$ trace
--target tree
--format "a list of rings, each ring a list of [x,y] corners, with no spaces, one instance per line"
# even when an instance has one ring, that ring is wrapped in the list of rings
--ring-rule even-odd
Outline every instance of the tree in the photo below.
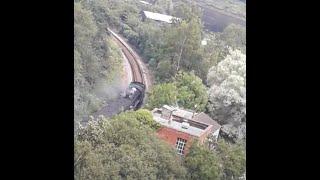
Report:
[[[213,66],[209,71],[207,78],[208,85],[210,86],[209,92],[209,98],[207,108],[209,112],[211,117],[218,120],[223,126],[223,130],[227,133],[227,137],[232,139],[232,141],[237,141],[245,138],[246,134],[246,61],[246,56],[238,50],[231,50],[230,48],[229,54],[223,61],[219,62],[217,66]]]
[[[226,44],[227,45],[235,49],[239,49],[243,52],[241,53],[246,53],[246,28],[240,25],[235,24],[231,24],[226,27],[221,35],[221,38]]]
[[[168,105],[181,106],[185,108],[194,110],[199,111],[204,111],[208,100],[207,89],[203,84],[201,79],[194,74],[193,72],[189,73],[184,72],[180,71],[174,79],[171,80],[171,83],[164,83],[154,86],[151,91],[148,97],[148,102],[146,106],[150,109],[152,109],[156,107],[160,107],[166,104]]]
[[[90,92],[95,80],[97,77],[96,71],[90,72],[97,67],[96,58],[92,49],[91,42],[98,31],[94,21],[92,13],[88,10],[84,8],[80,2],[76,2],[74,8],[74,45],[74,72],[74,89],[75,121],[75,129],[77,122],[81,121],[83,116],[91,111],[90,104],[98,104],[99,102],[95,102],[95,97]],[[93,101],[95,103],[89,103]]]
[[[207,89],[206,88],[203,84],[201,79],[194,74],[193,72],[189,73],[183,72],[179,72],[176,77],[175,76],[175,81],[174,81],[178,91],[178,97],[177,95],[178,104],[183,107],[190,109],[193,109],[197,111],[204,111],[208,101]]]
[[[155,74],[156,76],[156,80],[160,82],[169,82],[167,81],[171,80],[172,75],[175,71],[174,67],[173,67],[171,62],[167,59],[163,59],[161,58],[157,66]]]
[[[202,56],[202,61],[200,62],[199,69],[197,73],[200,78],[204,81],[206,81],[208,72],[211,67],[216,65],[225,58],[228,53],[228,48],[224,45],[225,43],[221,39],[219,34],[211,32],[212,33],[206,33],[205,38],[207,41],[207,45],[201,46],[201,48],[200,52]]]
[[[148,109],[152,109],[156,107],[160,107],[166,104],[171,105],[177,106],[176,105],[186,108],[198,111],[204,111],[208,101],[208,97],[207,90],[200,78],[196,76],[193,72],[189,73],[184,72],[180,71],[174,79],[171,80],[171,83],[165,83],[159,84],[153,87],[148,97],[148,102],[146,106]]]
[[[164,48],[166,49],[165,53],[169,55],[172,63],[175,67],[175,74],[181,69],[188,70],[192,70],[194,62],[200,61],[196,58],[195,54],[197,54],[200,47],[201,37],[201,25],[199,19],[192,18],[189,22],[184,20],[182,22],[174,24],[172,27],[167,29],[165,33],[166,33],[166,44]]]
[[[116,119],[125,119],[129,117],[133,117],[131,118],[135,119],[140,122],[141,125],[146,126],[152,129],[156,130],[161,127],[161,125],[155,121],[154,122],[153,117],[150,111],[146,109],[140,109],[136,111],[130,111],[126,113],[123,113],[117,116]]]
[[[103,119],[99,121],[90,121],[86,128],[80,128],[75,141],[75,158],[74,156],[75,179],[185,179],[186,170],[180,164],[179,158],[174,150],[167,144],[156,137],[154,130],[145,125],[141,126],[141,122],[136,119],[141,115],[132,115],[136,112],[128,112],[116,116],[112,119]]]
[[[76,132],[78,122],[82,120],[85,116],[88,116],[93,113],[103,105],[102,95],[97,93],[99,88],[103,87],[116,77],[116,72],[120,71],[122,59],[121,51],[114,44],[109,38],[106,33],[106,23],[104,19],[109,11],[108,10],[107,6],[103,0],[97,1],[78,1],[74,3],[74,102],[75,110],[74,114],[75,122],[75,130]],[[103,98],[112,98],[110,94],[104,93]]]
[[[146,105],[147,108],[148,106],[148,109],[152,109],[158,107],[160,107],[166,104],[169,105],[175,105],[177,101],[178,92],[176,87],[175,84],[171,83],[162,83],[164,84],[155,85],[151,90],[148,96],[148,101]]]
[[[221,163],[216,153],[203,146],[197,145],[197,143],[194,143],[191,147],[188,154],[186,156],[184,164],[187,169],[188,173],[188,178],[192,180],[196,180],[200,179],[207,180],[219,180],[221,176],[221,167],[220,165]]]
[[[208,83],[210,87],[209,91],[209,95],[208,110],[213,118],[219,120],[223,124],[232,123],[236,125],[242,123],[240,122],[245,122],[246,112],[246,56],[238,50],[230,50],[229,55],[222,61],[216,66],[213,66],[209,71],[207,78]]]
[[[233,144],[226,143],[225,141],[221,140],[222,141],[218,141],[217,150],[218,155],[220,158],[223,165],[223,178],[221,179],[230,180],[239,179],[245,173],[246,169],[246,161],[245,146],[243,143]]]

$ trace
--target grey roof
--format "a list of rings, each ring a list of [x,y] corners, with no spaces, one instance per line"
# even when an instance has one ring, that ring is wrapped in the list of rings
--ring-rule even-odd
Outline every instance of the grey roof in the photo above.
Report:
[[[194,127],[190,126],[187,129],[183,128],[182,127],[183,124],[179,122],[173,121],[172,120],[170,124],[169,121],[169,120],[164,119],[160,117],[162,115],[158,113],[153,113],[153,116],[154,120],[162,125],[172,129],[174,129],[181,132],[184,132],[191,135],[198,137],[200,137],[202,133],[206,131],[206,129],[204,130]]]
[[[173,112],[172,114],[179,117],[183,117],[182,118],[191,120],[194,114],[194,112],[187,110],[176,107],[165,105],[163,105],[162,110],[163,108],[168,109],[168,110]]]
[[[213,127],[213,132],[219,129],[220,127],[221,129],[221,125],[219,124],[214,120],[206,114],[202,112],[200,113],[195,115],[192,120],[198,122],[204,123],[208,125],[212,125]]]
[[[193,114],[194,113],[186,110],[180,109],[177,108],[176,111],[173,112],[173,115],[181,117],[186,119],[190,119],[191,121]]]
[[[167,105],[164,105],[163,108],[167,109],[171,111],[177,110],[175,108]]]
[[[154,120],[164,126],[183,132],[190,134],[194,136],[198,136],[199,137],[203,132],[207,131],[207,127],[206,129],[201,129],[197,127],[191,126],[190,126],[186,129],[182,127],[182,123],[172,120],[170,124],[168,119],[161,118],[161,112],[164,108],[173,111],[173,115],[180,117],[184,119],[189,120],[203,124],[210,126],[212,126],[212,132],[214,132],[222,127],[215,121],[206,114],[202,112],[200,113],[196,113],[176,107],[165,105],[161,108],[155,108],[152,112]]]
[[[161,14],[148,11],[143,11],[144,15],[148,18],[159,21],[167,22],[168,23],[172,23],[172,19],[178,19],[178,20],[180,19],[169,15]]]

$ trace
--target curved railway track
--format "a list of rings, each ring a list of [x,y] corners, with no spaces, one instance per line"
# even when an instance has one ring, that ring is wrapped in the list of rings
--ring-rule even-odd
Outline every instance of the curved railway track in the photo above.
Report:
[[[107,29],[110,33],[114,39],[115,41],[119,46],[126,57],[128,61],[131,68],[132,76],[132,81],[135,82],[139,82],[145,85],[146,89],[147,89],[149,84],[141,64],[139,64],[140,59],[139,58],[126,42],[123,41],[118,35],[108,28]],[[109,117],[110,117],[122,111],[121,108],[124,104],[128,104],[128,101],[132,101],[122,98],[118,98],[110,101],[109,104],[103,107],[92,116],[94,117],[98,117],[98,115],[103,115]],[[85,117],[82,122],[82,125],[86,125],[89,119],[89,117]]]
[[[108,28],[107,30],[111,33],[114,38],[119,46],[120,46],[122,51],[126,57],[127,58],[132,70],[132,81],[139,82],[145,84],[146,84],[146,82],[144,78],[143,71],[138,61],[138,58],[131,48],[121,39],[118,35]]]

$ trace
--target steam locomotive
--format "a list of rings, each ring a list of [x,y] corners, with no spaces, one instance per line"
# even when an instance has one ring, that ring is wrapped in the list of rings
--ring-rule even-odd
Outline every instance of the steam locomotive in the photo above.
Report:
[[[143,83],[139,82],[131,82],[128,87],[124,92],[120,94],[118,98],[109,101],[108,104],[98,111],[91,116],[94,120],[95,119],[101,115],[105,117],[111,117],[121,112],[128,110],[135,110],[139,109],[142,105],[144,100],[145,90],[145,86]],[[86,124],[90,118],[91,117],[84,117],[84,118],[81,123],[81,124],[86,125]]]
[[[143,83],[139,82],[131,82],[129,86],[124,94],[122,94],[122,97],[128,100],[129,100],[127,105],[124,108],[124,110],[136,110],[140,108],[142,106],[144,98],[145,90],[145,86]]]

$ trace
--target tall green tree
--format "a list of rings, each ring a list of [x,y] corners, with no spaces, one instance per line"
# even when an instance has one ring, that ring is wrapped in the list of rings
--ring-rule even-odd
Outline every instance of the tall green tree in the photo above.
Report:
[[[245,144],[243,143],[231,144],[222,140],[218,142],[217,149],[218,156],[219,156],[223,165],[223,174],[222,179],[226,180],[230,180],[239,179],[243,176],[246,170],[246,159]]]
[[[209,95],[209,99],[207,108],[211,117],[218,120],[222,124],[224,125],[224,130],[227,130],[229,135],[234,136],[236,141],[245,138],[246,124],[246,56],[239,50],[232,50],[231,48],[229,53],[224,60],[218,63],[218,65],[210,68],[207,81],[210,86],[208,93]]]
[[[208,97],[207,90],[203,83],[201,79],[194,74],[193,72],[189,73],[183,72],[179,72],[175,78],[175,81],[174,81],[178,91],[178,97],[177,95],[178,103],[179,105],[186,108],[191,109],[193,109],[197,111],[204,111],[208,101]]]
[[[199,60],[197,54],[200,47],[201,39],[201,24],[199,19],[193,18],[189,21],[184,20],[175,24],[170,28],[166,29],[166,43],[165,47],[166,49],[165,53],[169,54],[171,61],[175,68],[175,74],[181,69],[187,70],[191,70],[194,66]]]
[[[204,111],[208,101],[208,97],[207,90],[203,83],[201,79],[192,72],[188,73],[181,71],[176,76],[176,77],[171,80],[171,83],[165,83],[157,85],[152,88],[151,92],[148,97],[147,107],[151,109],[156,107],[160,107],[166,104],[169,105],[178,105],[185,108],[194,110],[199,111]]]
[[[189,153],[186,156],[184,164],[187,169],[188,173],[188,179],[193,180],[200,180],[198,179],[207,180],[219,180],[221,177],[221,163],[219,158],[215,152],[213,152],[204,146],[201,146],[195,143],[191,146]]]
[[[153,117],[150,111],[146,109],[140,109],[136,111],[130,111],[125,113],[119,114],[119,115],[115,117],[115,119],[120,120],[125,119],[129,117],[135,119],[140,122],[141,125],[148,127],[154,130],[158,130],[156,129],[160,128],[160,124],[153,120]]]
[[[160,107],[166,104],[169,105],[175,105],[177,101],[178,92],[176,87],[175,84],[171,83],[162,83],[164,84],[155,85],[152,89],[148,96],[148,101],[146,105],[149,109],[154,109],[152,108]]]
[[[246,28],[240,25],[235,24],[231,24],[226,27],[221,35],[221,38],[226,44],[227,45],[235,49],[238,49],[242,51],[242,53],[246,53]]]

